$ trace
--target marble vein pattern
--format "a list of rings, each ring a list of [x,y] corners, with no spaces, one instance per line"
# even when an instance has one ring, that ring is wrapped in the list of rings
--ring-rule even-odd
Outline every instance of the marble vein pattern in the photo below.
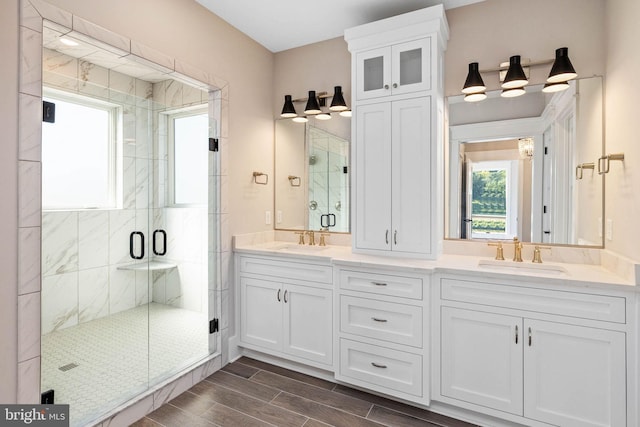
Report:
[[[39,293],[32,293],[30,294],[22,295],[18,297],[19,312],[18,319],[18,327],[20,332],[18,336],[18,360],[23,361],[39,356],[40,350],[40,326],[31,324],[28,320],[40,313],[41,308],[40,303],[40,297]]]
[[[78,322],[78,272],[59,274],[51,276],[44,276],[42,286],[42,301],[46,301],[46,309],[42,311],[42,333],[44,334],[76,325]]]
[[[42,111],[42,102],[40,97],[24,94],[19,94],[19,159],[33,161],[37,162],[41,161],[41,128],[40,123]]]
[[[109,267],[99,267],[86,270],[79,271],[78,276],[79,280],[78,287],[79,317],[79,322],[82,323],[109,315]]]
[[[82,211],[78,213],[79,219],[79,229],[78,233],[79,239],[78,243],[79,261],[79,270],[105,266],[109,264],[109,211]]]
[[[78,271],[78,212],[67,211],[51,212],[45,212],[42,217],[42,256],[43,276],[48,276]]]
[[[41,162],[18,161],[18,210],[19,208],[18,223],[19,227],[39,227],[41,224]]]
[[[35,292],[39,292],[41,287],[40,281],[41,273],[41,227],[28,227],[18,229],[19,238],[18,249],[18,275],[19,295]]]
[[[42,72],[42,33],[23,26],[20,29],[20,43],[21,47],[19,92],[35,96],[41,96],[42,92],[41,74]]]

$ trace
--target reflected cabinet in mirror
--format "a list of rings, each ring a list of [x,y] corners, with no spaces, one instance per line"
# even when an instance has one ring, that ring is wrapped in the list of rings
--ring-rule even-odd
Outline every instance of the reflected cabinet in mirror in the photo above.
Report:
[[[572,81],[569,89],[553,94],[542,93],[541,87],[528,87],[525,95],[515,98],[501,98],[498,91],[489,94],[485,101],[476,103],[464,102],[462,96],[448,98],[449,116],[448,166],[445,235],[454,239],[511,239],[516,236],[525,242],[603,247],[602,224],[604,187],[602,175],[598,175],[597,160],[603,153],[603,89],[601,76]]]
[[[307,123],[298,123],[288,119],[276,120],[275,127],[275,204],[277,229],[294,229],[327,230],[331,232],[349,232],[349,220],[350,216],[349,203],[349,144],[351,125],[349,118],[333,115],[331,120],[318,120],[311,117]]]

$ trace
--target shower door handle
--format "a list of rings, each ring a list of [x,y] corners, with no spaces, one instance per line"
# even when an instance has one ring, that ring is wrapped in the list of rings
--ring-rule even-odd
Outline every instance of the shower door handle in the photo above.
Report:
[[[152,245],[152,249],[154,254],[158,256],[163,256],[166,254],[167,248],[167,235],[165,230],[161,229],[158,229],[153,232]],[[157,241],[156,236],[159,232],[162,236],[162,252],[157,251]]]
[[[129,242],[129,250],[131,258],[136,259],[143,259],[144,257],[144,250],[145,242],[144,235],[142,232],[138,231],[133,231],[135,232],[131,232]],[[135,255],[134,250],[134,244],[135,236],[140,236],[141,248],[140,255]]]
[[[336,218],[335,214],[325,214],[321,215],[321,227],[324,228],[334,227],[336,224]]]

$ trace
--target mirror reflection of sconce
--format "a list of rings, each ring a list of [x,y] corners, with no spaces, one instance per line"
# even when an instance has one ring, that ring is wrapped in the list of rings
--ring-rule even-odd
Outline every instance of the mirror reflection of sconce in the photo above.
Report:
[[[264,173],[260,172],[253,172],[253,179],[254,183],[262,185],[267,185],[268,181],[268,175]],[[264,180],[261,180],[260,177],[264,177]]]
[[[610,169],[610,161],[624,161],[624,153],[617,153],[615,154],[611,154],[603,156],[598,159],[598,174],[602,175],[608,173]]]
[[[528,72],[531,67],[553,64],[545,85],[542,90],[546,93],[558,92],[569,88],[568,81],[576,78],[577,74],[570,61],[567,46],[555,50],[555,60],[545,60],[533,62],[521,59],[520,55],[511,56],[509,62],[501,63],[499,68],[480,70],[477,62],[470,63],[468,74],[461,92],[465,94],[464,100],[468,102],[477,102],[488,98],[485,92],[486,88],[480,73],[499,72],[502,90],[501,97],[517,97],[526,93],[525,87],[528,83]]]
[[[295,122],[303,123],[308,121],[307,115],[313,116],[319,120],[330,120],[332,112],[338,113],[344,117],[351,117],[351,111],[346,104],[342,91],[341,86],[334,86],[334,95],[330,95],[325,91],[317,93],[313,90],[309,91],[307,98],[292,99],[292,95],[285,95],[285,100],[280,117],[287,118],[291,118]],[[297,102],[306,102],[303,117],[297,114],[294,104]],[[326,98],[333,98],[327,112],[321,108],[326,107]]]
[[[297,176],[289,175],[288,178],[289,181],[291,186],[294,187],[300,187],[301,185],[301,178]]]
[[[518,146],[519,154],[521,158],[530,160],[533,156],[534,152],[534,143],[533,138],[518,138]]]
[[[583,170],[586,169],[594,170],[596,165],[592,162],[588,163],[583,163],[576,166],[576,179],[580,181],[583,177]]]

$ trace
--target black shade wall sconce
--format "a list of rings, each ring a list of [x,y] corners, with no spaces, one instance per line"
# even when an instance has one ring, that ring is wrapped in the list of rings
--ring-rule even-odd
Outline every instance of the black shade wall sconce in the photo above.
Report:
[[[313,90],[309,91],[307,98],[292,99],[292,95],[285,95],[285,100],[280,117],[289,118],[296,122],[308,122],[307,115],[312,116],[320,120],[327,120],[331,119],[331,113],[335,112],[344,117],[351,117],[351,111],[346,104],[342,91],[341,86],[334,86],[334,95],[330,95],[326,92],[321,92],[317,93]],[[296,111],[294,103],[300,103],[305,102],[304,115],[298,115]],[[333,98],[327,112],[322,108],[326,106],[326,102],[327,98]]]
[[[555,50],[555,59],[532,62],[522,60],[520,55],[511,56],[509,62],[500,64],[500,67],[494,69],[480,70],[477,62],[470,63],[467,77],[462,91],[465,95],[464,100],[470,102],[476,102],[486,99],[486,87],[482,79],[481,73],[500,72],[500,78],[502,90],[501,97],[517,97],[526,93],[525,86],[529,83],[527,73],[529,68],[553,63],[550,73],[542,90],[546,93],[558,92],[569,88],[569,81],[576,78],[577,74],[570,61],[567,46]]]

